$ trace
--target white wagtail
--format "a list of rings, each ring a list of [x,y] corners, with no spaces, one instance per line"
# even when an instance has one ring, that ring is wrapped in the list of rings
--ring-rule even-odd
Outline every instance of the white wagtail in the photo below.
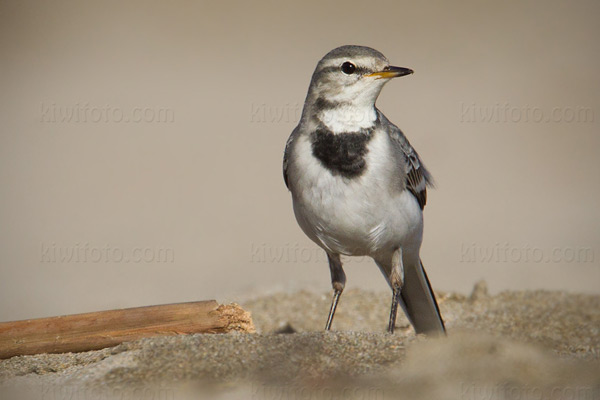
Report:
[[[394,332],[398,303],[402,307],[417,333],[444,333],[445,329],[434,294],[419,256],[423,230],[423,208],[426,202],[426,188],[433,180],[402,131],[389,121],[374,105],[382,88],[390,79],[414,73],[411,69],[391,66],[385,56],[371,48],[359,46],[342,46],[331,51],[320,60],[313,74],[300,121],[286,143],[283,165],[284,180],[292,195],[294,212],[298,223],[307,236],[327,252],[334,294],[326,326],[329,331],[346,279],[339,255],[372,257],[384,275],[393,292],[388,331]]]

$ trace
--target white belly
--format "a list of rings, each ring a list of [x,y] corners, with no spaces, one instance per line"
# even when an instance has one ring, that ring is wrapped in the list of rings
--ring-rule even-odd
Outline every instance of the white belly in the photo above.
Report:
[[[357,178],[345,178],[339,175],[334,175],[312,156],[311,145],[307,138],[300,138],[296,150],[295,187],[293,191],[294,210],[298,223],[308,236],[327,251],[347,255],[374,255],[393,252],[397,247],[420,247],[422,236],[422,213],[417,201],[410,192],[397,190],[397,167],[389,149],[389,139],[386,134],[380,133],[375,135],[369,144],[369,151],[366,156],[367,170]]]

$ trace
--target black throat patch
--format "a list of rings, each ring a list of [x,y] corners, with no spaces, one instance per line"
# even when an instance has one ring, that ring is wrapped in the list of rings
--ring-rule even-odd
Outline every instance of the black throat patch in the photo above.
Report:
[[[326,128],[322,126],[311,134],[312,148],[313,155],[327,168],[335,175],[338,174],[348,178],[359,177],[367,169],[365,157],[368,151],[367,145],[371,138],[375,127],[364,129],[358,132],[334,134]]]

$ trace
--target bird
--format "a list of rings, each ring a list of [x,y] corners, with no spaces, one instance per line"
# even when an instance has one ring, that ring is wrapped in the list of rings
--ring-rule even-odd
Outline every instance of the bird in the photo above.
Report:
[[[413,74],[413,69],[392,66],[384,55],[373,48],[354,45],[346,45],[331,50],[318,63],[311,79],[300,120],[286,142],[283,160],[283,173],[285,184],[291,193],[294,215],[302,231],[326,252],[330,269],[333,295],[325,330],[329,331],[346,282],[341,256],[367,256],[373,259],[392,290],[392,299],[387,332],[394,333],[398,304],[403,309],[416,333],[432,334],[445,334],[445,326],[433,291],[420,257],[420,249],[423,237],[423,211],[427,198],[427,187],[433,184],[432,177],[402,131],[387,119],[376,106],[376,101],[384,85],[394,78]]]

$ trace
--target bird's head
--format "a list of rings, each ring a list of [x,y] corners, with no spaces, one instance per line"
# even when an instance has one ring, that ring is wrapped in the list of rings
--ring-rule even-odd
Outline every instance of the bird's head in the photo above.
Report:
[[[372,48],[361,46],[348,45],[334,49],[324,56],[319,62],[312,77],[307,100],[318,108],[325,106],[334,107],[338,106],[373,107],[382,88],[390,79],[414,73],[411,69],[391,66],[385,56]]]

